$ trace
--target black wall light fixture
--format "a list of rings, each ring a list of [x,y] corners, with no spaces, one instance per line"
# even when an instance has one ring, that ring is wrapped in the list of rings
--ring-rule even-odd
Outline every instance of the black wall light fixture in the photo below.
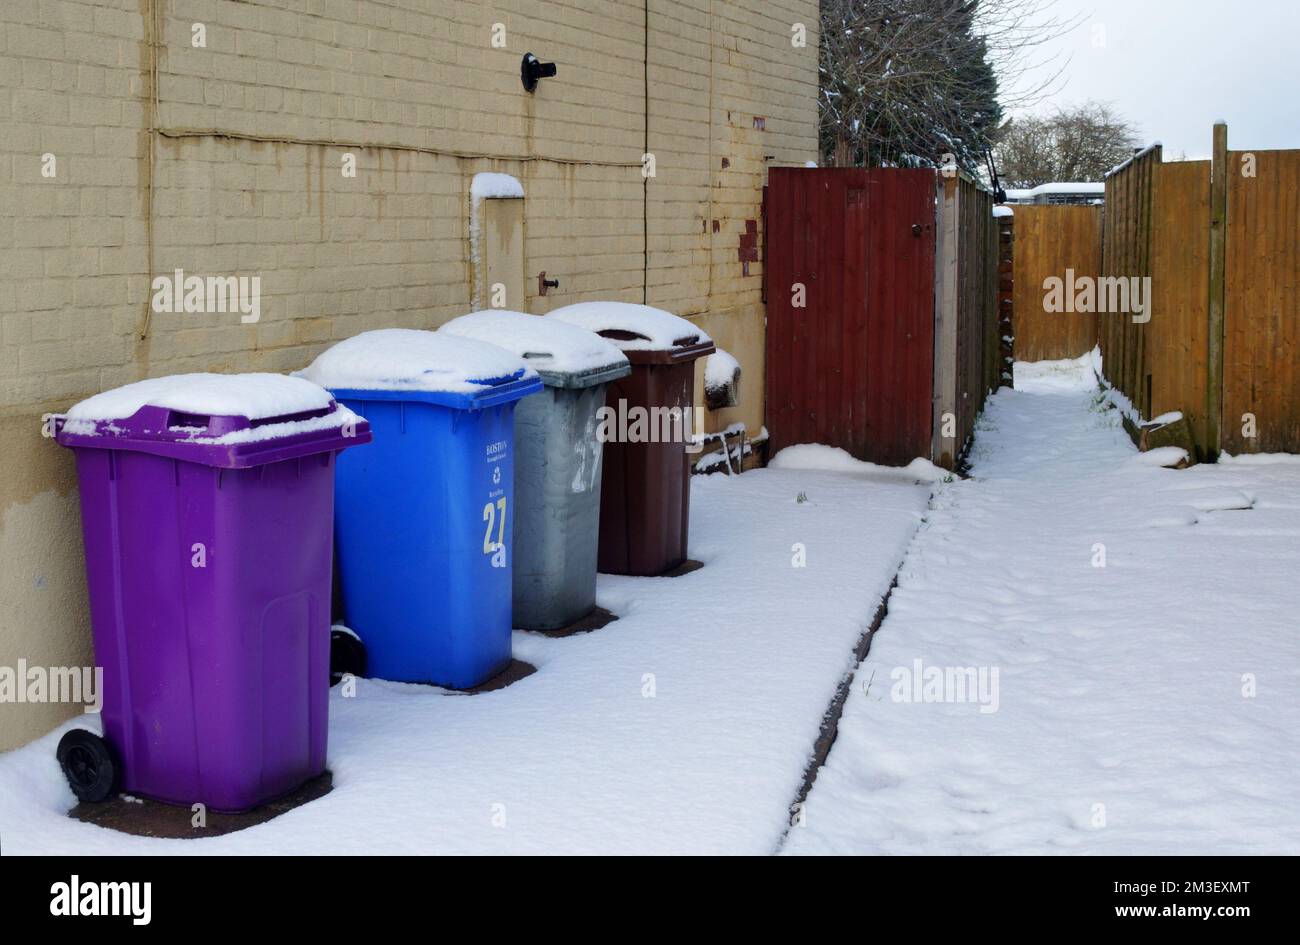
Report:
[[[553,77],[557,74],[557,67],[555,63],[544,63],[538,60],[530,51],[524,55],[521,64],[521,79],[526,92],[534,92],[540,78]]]

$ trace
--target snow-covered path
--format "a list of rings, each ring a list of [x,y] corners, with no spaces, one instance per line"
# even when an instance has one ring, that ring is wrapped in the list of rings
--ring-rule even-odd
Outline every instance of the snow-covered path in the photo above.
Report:
[[[939,486],[927,524],[918,532],[868,659],[857,673],[834,748],[784,849],[794,853],[1300,853],[1300,461],[1232,462],[1180,471],[1156,467],[1132,448],[1114,412],[1101,409],[1087,360],[1018,367],[1017,390],[997,394],[980,424],[970,480]],[[972,668],[976,702],[927,701],[928,669]]]

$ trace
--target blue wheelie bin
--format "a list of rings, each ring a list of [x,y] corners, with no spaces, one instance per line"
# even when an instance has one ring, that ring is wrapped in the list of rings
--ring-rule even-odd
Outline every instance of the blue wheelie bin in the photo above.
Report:
[[[373,437],[369,458],[338,465],[336,477],[335,539],[345,621],[364,644],[367,675],[397,681],[428,683],[458,689],[477,687],[506,668],[511,659],[513,434],[514,408],[518,399],[543,389],[538,375],[517,356],[489,344],[427,331],[391,329],[363,333],[327,349],[301,375],[329,389],[337,400],[368,417]]]

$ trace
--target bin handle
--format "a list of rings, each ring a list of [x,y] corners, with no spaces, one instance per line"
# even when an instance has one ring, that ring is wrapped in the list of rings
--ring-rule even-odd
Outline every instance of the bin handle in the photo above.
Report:
[[[711,340],[699,342],[685,347],[651,350],[626,349],[624,353],[633,364],[678,364],[691,361],[712,353],[717,349]]]
[[[542,383],[538,376],[520,378],[507,383],[495,386],[473,396],[470,409],[483,409],[518,399],[529,394],[542,390]]]
[[[249,420],[249,426],[253,428],[269,425],[290,422],[297,422],[327,415],[335,409],[336,403],[332,398],[328,406],[310,409],[288,414],[284,414],[253,419]]]
[[[252,429],[275,424],[304,421],[329,414],[336,407],[332,400],[328,406],[289,413],[253,418],[237,414],[225,415],[201,414],[169,409],[166,420],[166,427],[169,432],[179,428],[188,430],[198,428],[205,432],[216,434],[225,433],[244,428]]]
[[[212,418],[210,414],[201,414],[189,413],[177,410],[169,410],[166,420],[166,426],[169,431],[178,428],[199,428],[206,431],[211,423]]]
[[[693,360],[716,351],[715,342],[710,341],[698,341],[683,347],[674,348],[672,352],[673,361]]]

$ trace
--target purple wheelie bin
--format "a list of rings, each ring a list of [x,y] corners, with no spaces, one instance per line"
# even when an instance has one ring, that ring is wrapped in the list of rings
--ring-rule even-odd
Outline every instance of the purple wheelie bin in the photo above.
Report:
[[[59,745],[59,760],[76,796],[100,801],[118,790],[176,804],[202,803],[214,811],[243,811],[293,791],[326,769],[334,475],[337,452],[370,441],[369,426],[315,385],[298,378],[264,375],[188,375],[141,382],[85,400],[60,420],[56,440],[76,453],[95,658],[103,670],[102,739],[85,729],[70,730]]]

